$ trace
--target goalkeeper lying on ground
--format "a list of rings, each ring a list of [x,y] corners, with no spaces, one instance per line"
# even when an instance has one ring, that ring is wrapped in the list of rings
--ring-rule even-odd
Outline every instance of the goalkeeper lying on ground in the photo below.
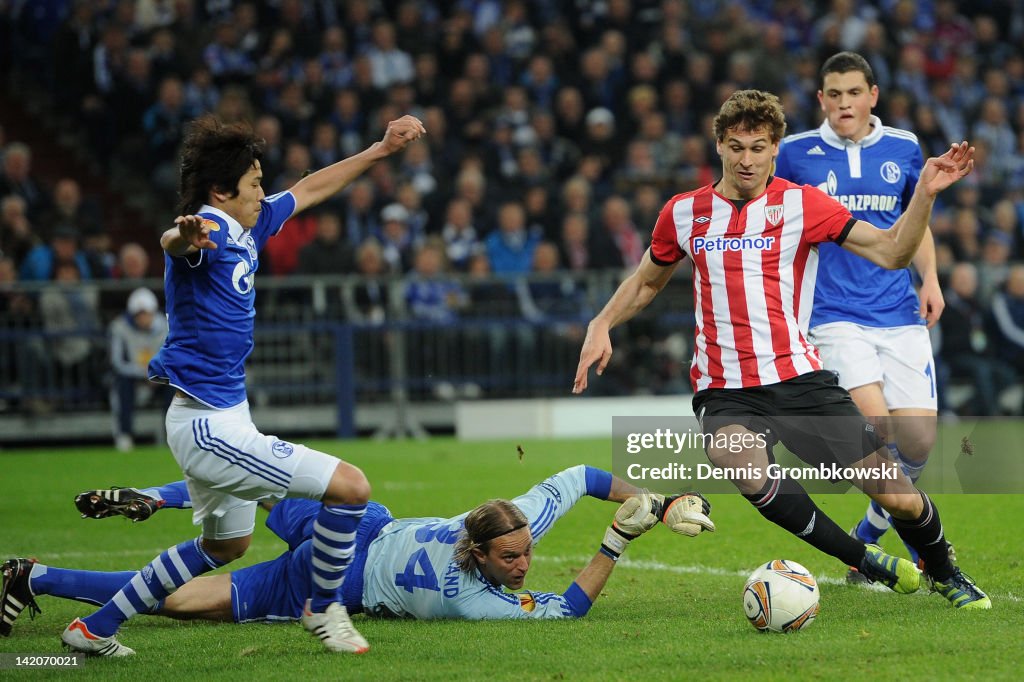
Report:
[[[693,536],[704,530],[714,531],[709,503],[696,492],[667,498],[642,491],[601,469],[579,465],[554,475],[512,500],[491,500],[457,517],[393,519],[385,506],[371,501],[356,533],[355,557],[343,584],[344,603],[349,612],[384,617],[488,619],[581,617],[587,613],[629,542],[662,521],[677,533]],[[276,559],[228,573],[192,579],[149,612],[173,618],[243,622],[261,620],[297,620],[310,597],[309,555],[322,559],[311,537],[319,503],[288,497],[274,506],[265,524],[290,547]],[[533,545],[584,495],[621,503],[597,553],[563,594],[521,591],[532,560]],[[14,620],[26,606],[38,610],[33,598],[44,594],[101,605],[138,574],[134,572],[99,572],[51,567],[24,559],[10,559],[3,564],[0,634],[9,635]],[[102,518],[117,514],[141,521],[162,507],[190,507],[184,481],[142,491],[130,488],[90,491],[75,500],[83,516]]]

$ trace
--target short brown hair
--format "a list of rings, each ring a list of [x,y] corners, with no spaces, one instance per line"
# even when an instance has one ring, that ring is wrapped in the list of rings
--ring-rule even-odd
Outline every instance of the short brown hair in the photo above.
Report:
[[[820,87],[824,90],[824,78],[831,73],[837,73],[841,74],[855,71],[860,72],[864,75],[865,80],[870,88],[876,85],[875,77],[871,66],[863,56],[854,52],[844,51],[831,56],[823,65],[820,70]]]
[[[489,551],[491,540],[528,526],[528,520],[521,510],[508,500],[500,499],[493,499],[475,508],[465,517],[463,529],[456,544],[454,552],[454,560],[462,571],[470,573],[476,566],[476,561],[472,550],[477,549],[484,553]]]
[[[714,134],[719,142],[724,141],[727,131],[734,128],[738,130],[753,131],[767,128],[773,143],[781,141],[785,134],[786,124],[782,106],[778,97],[772,93],[756,90],[741,90],[733,93],[723,104],[714,120]]]

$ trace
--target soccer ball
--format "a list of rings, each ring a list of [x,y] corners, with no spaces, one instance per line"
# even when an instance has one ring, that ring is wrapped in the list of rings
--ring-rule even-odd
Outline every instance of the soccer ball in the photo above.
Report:
[[[790,632],[805,628],[815,619],[819,611],[819,591],[815,579],[805,567],[792,560],[774,560],[757,568],[746,581],[743,596],[743,605],[746,616],[753,626],[760,631]]]

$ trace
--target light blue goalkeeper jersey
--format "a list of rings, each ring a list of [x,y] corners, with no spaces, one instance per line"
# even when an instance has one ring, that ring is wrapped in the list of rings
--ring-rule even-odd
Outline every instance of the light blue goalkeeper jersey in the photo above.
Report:
[[[363,607],[369,615],[407,617],[419,619],[455,618],[462,619],[561,618],[582,615],[563,594],[530,591],[512,594],[489,583],[479,571],[462,572],[453,560],[454,550],[466,513],[452,518],[422,518],[397,520],[383,530],[370,545],[364,574]],[[534,543],[539,542],[551,528],[587,491],[587,467],[580,465],[556,474],[511,501],[527,516]]]
[[[889,229],[908,206],[924,164],[917,137],[908,131],[884,126],[877,117],[871,116],[872,131],[857,143],[839,137],[825,121],[818,129],[787,137],[782,142],[776,165],[776,175],[795,183],[815,186],[842,203],[855,217],[883,229]],[[820,244],[816,285],[809,327],[840,321],[881,328],[925,324],[919,313],[919,299],[914,290],[910,270],[886,270],[832,243]]]
[[[181,257],[173,257],[165,253],[165,290],[169,332],[162,348],[149,364],[149,380],[171,384],[207,406],[223,409],[238,405],[246,399],[244,364],[253,348],[255,290],[254,279],[259,264],[258,254],[271,236],[276,235],[295,209],[295,200],[291,192],[283,192],[263,199],[256,225],[247,230],[227,214],[212,206],[203,206],[197,213],[214,225],[209,237],[218,247]]]
[[[356,533],[356,552],[342,585],[343,600],[350,614],[363,612],[378,617],[482,619],[549,618],[584,616],[592,603],[575,582],[563,594],[529,591],[510,593],[490,584],[477,570],[463,574],[453,562],[454,547],[466,516],[394,519],[386,507],[371,501]],[[288,543],[289,550],[275,559],[238,570],[231,573],[233,617],[237,622],[298,619],[311,590],[309,569],[312,529],[320,507],[319,501],[288,497],[276,505],[267,520],[267,527]],[[512,501],[527,517],[535,543],[584,495],[607,500],[612,482],[611,473],[582,465],[555,474]]]

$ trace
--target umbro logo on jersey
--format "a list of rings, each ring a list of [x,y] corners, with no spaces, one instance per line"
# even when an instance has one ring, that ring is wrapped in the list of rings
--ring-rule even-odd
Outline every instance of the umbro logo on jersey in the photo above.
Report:
[[[711,221],[710,217],[705,216],[701,216],[693,220],[694,223],[702,225],[707,223]]]
[[[808,155],[825,155],[824,151],[819,145],[815,145],[815,146],[809,149],[806,153]]]

